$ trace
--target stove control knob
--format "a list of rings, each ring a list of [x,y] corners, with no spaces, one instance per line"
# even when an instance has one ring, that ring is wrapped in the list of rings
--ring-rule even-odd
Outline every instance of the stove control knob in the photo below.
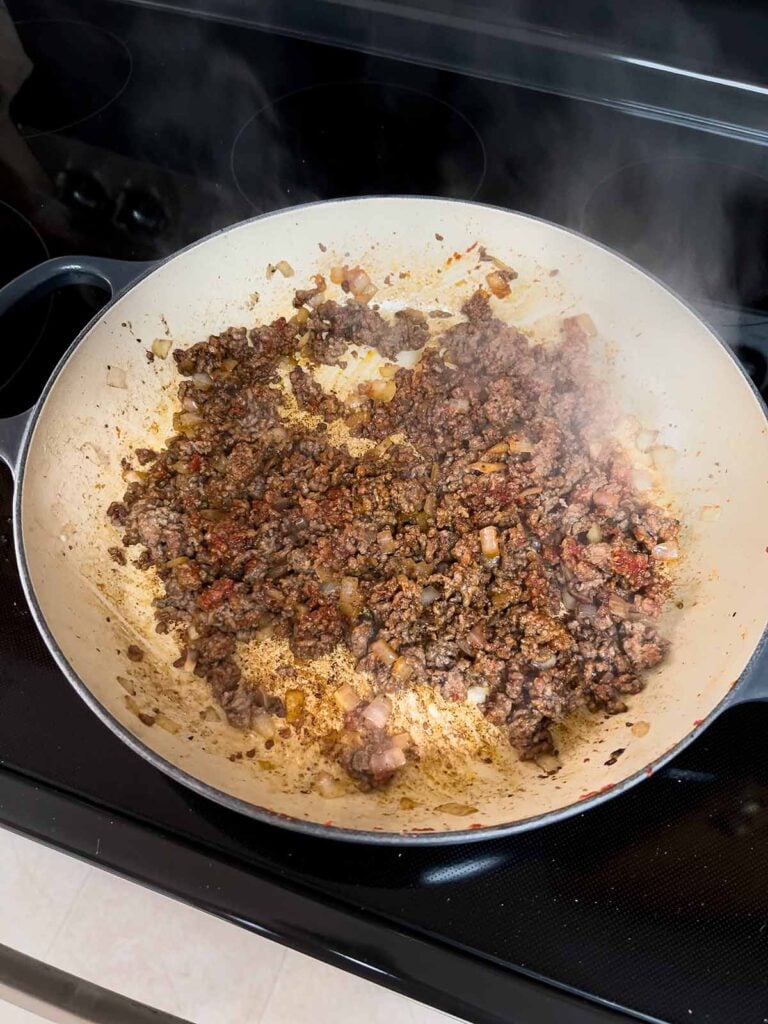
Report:
[[[96,177],[88,172],[70,169],[62,172],[57,176],[56,183],[58,194],[64,203],[75,211],[90,216],[98,216],[106,212],[110,205],[109,197],[105,189]]]
[[[156,197],[147,192],[135,189],[124,189],[119,196],[116,220],[119,225],[130,231],[140,232],[146,234],[157,234],[164,228],[167,222],[167,216],[163,207]]]

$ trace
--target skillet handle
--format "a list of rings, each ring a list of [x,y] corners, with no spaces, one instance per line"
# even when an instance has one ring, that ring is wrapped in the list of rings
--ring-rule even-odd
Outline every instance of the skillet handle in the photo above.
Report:
[[[0,289],[0,316],[15,308],[21,308],[44,297],[50,292],[67,286],[84,284],[100,286],[109,291],[112,299],[155,266],[154,262],[125,261],[96,257],[59,257],[44,262],[26,271]],[[0,457],[16,475],[18,458],[27,425],[33,413],[33,407],[15,416],[0,420]]]

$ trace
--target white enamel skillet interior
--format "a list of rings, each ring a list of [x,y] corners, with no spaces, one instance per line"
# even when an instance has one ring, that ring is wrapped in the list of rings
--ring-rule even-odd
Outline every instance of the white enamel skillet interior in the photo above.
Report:
[[[106,725],[160,770],[207,797],[256,818],[319,835],[366,841],[406,843],[463,841],[530,828],[582,810],[625,789],[667,761],[714,715],[735,700],[761,697],[761,677],[754,667],[768,618],[768,535],[761,518],[768,501],[768,436],[764,406],[729,351],[696,315],[664,286],[621,257],[582,236],[534,218],[487,206],[438,199],[384,197],[327,202],[281,211],[230,227],[180,252],[119,290],[140,268],[103,261],[50,261],[0,291],[0,312],[21,294],[43,289],[52,279],[111,279],[119,293],[71,345],[31,413],[2,424],[0,439],[15,473],[14,529],[20,572],[36,623],[64,674]],[[382,308],[456,309],[489,269],[476,267],[476,243],[514,267],[520,275],[508,300],[493,300],[495,315],[528,329],[533,339],[551,337],[561,316],[589,312],[598,328],[594,354],[596,372],[607,377],[621,410],[659,433],[657,443],[676,450],[663,484],[684,524],[678,586],[664,623],[672,651],[624,716],[585,716],[556,734],[563,767],[553,776],[502,753],[490,765],[466,762],[466,750],[453,747],[444,707],[433,707],[435,751],[427,734],[420,765],[408,766],[401,782],[382,794],[349,793],[331,801],[318,794],[305,767],[264,751],[262,740],[250,738],[257,754],[230,761],[245,745],[243,736],[215,719],[205,683],[169,667],[177,654],[172,640],[155,634],[147,574],[113,565],[106,548],[120,542],[104,511],[125,490],[119,461],[134,446],[156,447],[170,434],[177,382],[171,360],[146,360],[153,338],[169,336],[176,347],[191,344],[232,325],[253,325],[287,313],[294,289],[338,263],[360,263],[377,285]],[[266,266],[287,260],[295,276],[266,275]],[[125,659],[127,645],[138,643],[147,653],[139,665]],[[144,725],[136,710],[151,711],[154,725]],[[625,751],[608,766],[611,752]]]

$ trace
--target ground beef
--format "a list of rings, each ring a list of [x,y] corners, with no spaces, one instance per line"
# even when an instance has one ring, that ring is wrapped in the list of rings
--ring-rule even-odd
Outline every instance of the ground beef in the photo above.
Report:
[[[297,659],[314,660],[345,644],[379,695],[416,684],[436,687],[448,701],[464,702],[469,688],[481,686],[489,694],[482,709],[525,759],[553,750],[551,726],[581,707],[615,714],[626,708],[623,697],[642,689],[645,671],[663,659],[667,647],[654,626],[670,583],[653,555],[657,543],[675,543],[679,523],[633,491],[627,456],[613,442],[594,443],[592,416],[605,397],[588,370],[588,340],[579,317],[566,320],[557,345],[531,345],[519,331],[494,319],[487,295],[479,291],[462,306],[465,319],[444,330],[432,345],[426,316],[404,309],[390,319],[355,299],[341,304],[323,299],[325,283],[318,277],[315,288],[296,292],[296,316],[251,329],[235,328],[173,354],[181,376],[176,431],[161,450],[137,449],[142,474],[107,511],[125,546],[139,545],[135,566],[156,569],[164,590],[156,602],[157,630],[178,632],[182,656],[209,685],[233,725],[247,729],[256,713],[285,714],[282,703],[243,678],[236,659],[238,645],[268,634],[286,639]],[[424,349],[416,368],[396,370],[386,402],[356,395],[354,408],[329,395],[297,361],[337,363],[352,345],[373,347],[389,359],[405,349]],[[371,726],[358,708],[338,736],[326,739],[343,766],[364,787],[386,783],[404,756],[384,725]],[[325,426],[340,419],[354,435],[380,443],[355,457]],[[291,401],[322,422],[290,416]],[[292,395],[277,384],[287,368]],[[123,549],[111,548],[112,559],[123,565]],[[489,530],[497,549],[485,554]]]

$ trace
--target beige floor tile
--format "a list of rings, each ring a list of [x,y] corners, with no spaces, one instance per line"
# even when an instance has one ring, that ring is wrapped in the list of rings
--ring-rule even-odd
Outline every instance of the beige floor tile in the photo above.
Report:
[[[44,958],[46,953],[91,871],[89,866],[71,857],[65,856],[40,844],[0,828],[0,942],[33,957]]]
[[[37,1015],[19,1007],[4,1001],[0,999],[0,1024],[40,1024],[43,1019]]]
[[[82,890],[46,958],[50,964],[149,1005],[177,1015],[197,1024],[258,1024],[263,1006],[269,997],[285,955],[285,948],[223,921],[95,868]]]
[[[368,1024],[450,1024],[455,1018],[343,971],[293,951],[288,951],[260,1024],[358,1024],[362,1021]]]

